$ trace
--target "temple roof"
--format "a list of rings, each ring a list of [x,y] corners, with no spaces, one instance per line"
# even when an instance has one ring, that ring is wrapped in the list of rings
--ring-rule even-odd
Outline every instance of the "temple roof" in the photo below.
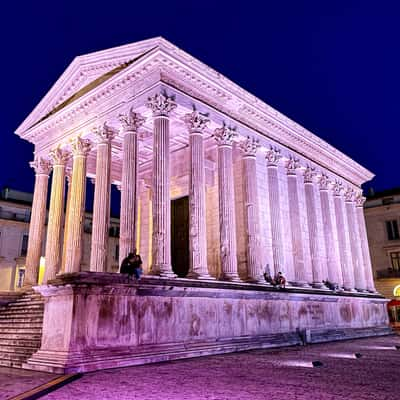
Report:
[[[161,37],[146,40],[76,57],[40,102],[16,130],[17,135],[35,144],[35,151],[43,151],[79,133],[86,132],[91,126],[133,102],[139,107],[145,103],[145,96],[153,90],[165,88],[180,98],[182,108],[190,109],[195,103],[202,106],[217,123],[225,122],[238,127],[242,135],[257,134],[264,142],[264,146],[275,145],[283,145],[288,157],[294,153],[326,168],[338,176],[358,185],[371,179],[373,174],[350,158],[323,140],[210,67]],[[142,107],[141,112],[148,112]]]

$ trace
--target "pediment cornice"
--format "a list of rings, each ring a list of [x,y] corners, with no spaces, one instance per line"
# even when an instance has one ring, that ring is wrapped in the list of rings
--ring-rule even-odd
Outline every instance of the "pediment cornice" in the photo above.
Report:
[[[69,121],[80,121],[81,126],[85,116],[94,116],[100,104],[104,104],[111,98],[115,101],[123,102],[122,96],[126,96],[128,88],[132,93],[131,97],[140,90],[132,88],[141,81],[141,91],[154,83],[154,73],[159,77],[159,81],[194,98],[208,106],[217,110],[233,120],[305,157],[316,161],[323,166],[358,186],[371,179],[374,175],[347,156],[312,133],[237,85],[219,73],[162,38],[156,38],[130,45],[82,56],[81,60],[74,61],[62,76],[64,83],[57,82],[31,114],[16,131],[19,136],[34,143],[50,131],[59,129]],[[35,117],[43,118],[44,113],[61,104],[73,89],[81,90],[87,81],[97,77],[131,58],[133,49],[144,52],[155,45],[157,46],[141,58],[50,116],[38,123]],[[31,122],[37,124],[29,128]],[[85,67],[87,72],[82,74]]]

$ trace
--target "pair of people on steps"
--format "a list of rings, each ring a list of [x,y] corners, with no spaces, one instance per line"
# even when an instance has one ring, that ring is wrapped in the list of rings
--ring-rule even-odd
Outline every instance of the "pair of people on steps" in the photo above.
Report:
[[[123,260],[121,264],[120,273],[128,274],[130,277],[134,276],[136,280],[139,280],[143,272],[141,265],[142,265],[142,261],[140,255],[136,253],[136,249],[134,249],[133,252],[129,253],[127,257],[123,259]]]

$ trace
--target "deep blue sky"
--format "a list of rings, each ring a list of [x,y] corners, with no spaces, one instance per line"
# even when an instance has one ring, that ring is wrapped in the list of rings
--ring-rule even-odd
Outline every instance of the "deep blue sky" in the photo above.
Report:
[[[366,188],[372,185],[377,190],[400,186],[399,161],[400,146],[398,121],[400,84],[400,8],[395,2],[381,1],[238,1],[128,1],[96,2],[82,0],[78,1],[17,1],[2,7],[0,31],[2,53],[1,64],[2,91],[0,113],[1,134],[0,186],[7,186],[32,192],[34,176],[28,165],[32,157],[32,146],[20,139],[13,133],[16,128],[41,99],[72,60],[74,56],[160,35],[209,65],[327,141],[375,173],[376,177]]]

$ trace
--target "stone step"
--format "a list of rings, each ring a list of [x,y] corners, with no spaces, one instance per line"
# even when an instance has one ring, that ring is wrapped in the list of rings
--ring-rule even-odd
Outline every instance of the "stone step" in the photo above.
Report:
[[[6,329],[10,328],[17,329],[42,329],[43,323],[41,322],[11,322],[6,320],[4,321],[0,321],[0,329]]]
[[[0,340],[37,340],[41,341],[42,336],[41,332],[36,332],[36,330],[33,334],[32,332],[28,335],[24,333],[8,332],[6,332],[0,333]]]
[[[25,335],[36,334],[36,335],[40,333],[41,335],[41,325],[40,328],[34,329],[28,327],[26,328],[5,327],[0,327],[0,334],[4,333],[6,334],[10,333],[11,334],[23,334]]]
[[[12,323],[42,323],[43,321],[43,317],[42,313],[37,315],[33,315],[33,316],[29,315],[25,315],[21,316],[17,315],[8,315],[4,316],[0,315],[0,324],[5,323],[3,322]]]
[[[13,368],[21,368],[22,366],[22,362],[16,362],[12,360],[2,360],[0,357],[0,366],[4,367]]]
[[[44,302],[39,300],[35,300],[35,301],[26,302],[22,303],[14,302],[8,304],[7,306],[3,307],[4,311],[6,309],[15,309],[26,308],[26,307],[30,308],[34,306],[37,306],[44,307]]]
[[[30,306],[19,308],[9,308],[5,310],[0,310],[0,315],[19,314],[17,313],[24,314],[32,312],[39,312],[43,313],[44,312],[44,308],[43,306],[35,305],[34,306]]]
[[[0,359],[3,360],[11,360],[15,361],[22,362],[28,359],[33,353],[21,353],[11,352],[1,351],[0,354]]]
[[[39,348],[41,343],[40,338],[39,340],[19,339],[4,339],[0,337],[0,347],[5,346],[9,346],[14,347],[12,346],[17,346],[32,348],[38,349]]]

